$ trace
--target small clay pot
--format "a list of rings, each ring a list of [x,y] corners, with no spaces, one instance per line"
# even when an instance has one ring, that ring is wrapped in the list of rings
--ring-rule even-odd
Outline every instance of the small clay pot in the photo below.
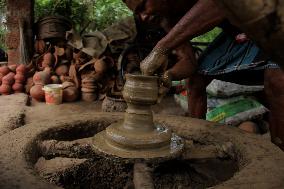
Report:
[[[69,81],[66,81],[62,83],[62,88],[65,89],[71,87],[75,87],[75,84],[74,83]]]
[[[63,101],[68,102],[72,102],[77,100],[79,95],[79,93],[77,89],[75,88],[77,87],[69,87],[63,90]]]
[[[83,101],[92,102],[96,100],[97,98],[97,94],[93,93],[87,93],[83,92],[82,95],[82,99]]]
[[[36,84],[38,85],[34,85],[30,90],[30,94],[32,97],[33,98],[38,101],[44,101],[45,99],[45,92],[42,90],[43,86],[44,85]]]
[[[16,69],[16,73],[18,74],[19,73],[23,75],[25,75],[27,72],[27,66],[23,64],[20,64]]]
[[[4,95],[8,95],[12,93],[12,87],[10,85],[2,84],[0,87],[0,93]]]
[[[45,85],[49,83],[50,81],[50,77],[49,73],[48,73],[45,71],[40,71],[42,72],[38,72],[34,74],[33,79],[34,84]]]
[[[81,88],[81,91],[87,93],[94,93],[96,90],[97,89],[85,88]]]
[[[58,76],[67,75],[69,71],[69,70],[68,66],[64,64],[65,65],[61,65],[55,69],[57,70],[55,71]]]
[[[11,70],[7,67],[9,66],[3,66],[1,67],[0,68],[0,72],[3,76],[7,75],[10,71]]]
[[[61,82],[58,76],[54,75],[52,77],[51,75],[50,82],[52,84],[60,84]]]
[[[94,64],[95,71],[98,73],[102,73],[106,71],[107,68],[106,63],[103,59],[98,59],[100,60],[97,60]]]
[[[16,83],[24,83],[26,78],[21,72],[17,72],[17,73],[14,78]]]
[[[10,74],[5,75],[2,79],[2,83],[8,85],[13,85],[15,81],[14,76],[15,78],[15,74],[12,72],[8,73]]]
[[[46,53],[43,58],[42,65],[43,68],[50,67],[52,67],[55,61],[55,57],[54,56],[52,53]]]
[[[23,92],[24,86],[23,84],[19,83],[15,83],[12,87],[12,88],[16,93],[20,93]]]
[[[8,65],[8,67],[10,70],[11,71],[15,73],[16,71],[17,65],[15,64],[11,64],[13,65]]]

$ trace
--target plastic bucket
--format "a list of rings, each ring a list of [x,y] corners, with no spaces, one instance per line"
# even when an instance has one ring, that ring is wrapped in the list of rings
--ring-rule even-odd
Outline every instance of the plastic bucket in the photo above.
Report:
[[[60,84],[48,84],[50,85],[45,85],[43,88],[43,89],[45,92],[45,98],[46,104],[53,105],[58,105],[62,103],[63,89],[62,85]]]

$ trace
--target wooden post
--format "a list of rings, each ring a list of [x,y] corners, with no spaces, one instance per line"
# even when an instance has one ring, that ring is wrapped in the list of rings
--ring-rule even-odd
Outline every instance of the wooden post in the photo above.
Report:
[[[33,30],[32,30],[34,19],[34,0],[8,0],[7,3],[7,22],[8,32],[6,38],[7,49],[8,59],[8,63],[9,65],[14,64],[19,64],[23,62],[21,62],[20,43],[20,25],[19,21],[23,20],[23,30],[24,36],[23,38],[26,45],[26,49],[28,53],[28,57],[31,57],[33,53]]]

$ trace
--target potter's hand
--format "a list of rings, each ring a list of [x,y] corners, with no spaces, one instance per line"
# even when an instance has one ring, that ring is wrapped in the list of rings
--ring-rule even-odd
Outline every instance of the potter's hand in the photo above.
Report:
[[[172,85],[172,77],[169,71],[166,71],[160,79],[159,82],[160,80],[159,90],[159,94],[158,103],[160,103],[162,99],[169,91]]]
[[[165,71],[166,68],[168,63],[168,50],[164,48],[156,47],[155,47],[149,55],[141,62],[140,67],[141,70],[143,75],[154,75],[154,74],[158,69],[162,69],[162,71]]]

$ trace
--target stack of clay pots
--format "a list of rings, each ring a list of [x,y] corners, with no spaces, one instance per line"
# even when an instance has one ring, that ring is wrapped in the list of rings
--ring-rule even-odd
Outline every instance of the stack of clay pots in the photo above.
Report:
[[[41,71],[34,74],[33,79],[34,86],[30,89],[30,94],[35,100],[40,101],[44,101],[45,99],[45,94],[43,90],[44,85],[49,84],[50,80],[50,69],[47,68],[43,71]]]
[[[16,93],[23,92],[25,82],[26,78],[26,72],[27,70],[25,65],[22,64],[18,66],[16,65],[4,66],[0,67],[0,85],[1,83],[0,89],[0,93],[4,95],[8,95],[13,93],[14,92]],[[16,71],[16,75],[15,73]]]
[[[79,95],[79,94],[78,90],[73,82],[66,81],[62,83],[63,91],[63,101],[68,102],[72,102],[77,100]]]
[[[82,93],[81,92],[82,96],[82,100],[89,102],[95,101],[97,98],[97,87],[95,81],[96,80],[92,77],[86,77],[82,79],[81,89]]]
[[[16,69],[16,74],[14,78],[15,80],[14,86],[13,84],[12,89],[16,92],[14,93],[18,93],[23,92],[24,88],[24,86],[26,79],[27,68],[26,67],[24,64],[19,65]]]
[[[0,72],[1,82],[0,93],[4,95],[8,95],[12,93],[12,85],[13,85],[15,81],[14,78],[15,74],[12,72],[11,71],[8,67],[9,66],[3,66],[1,67],[0,68]]]

